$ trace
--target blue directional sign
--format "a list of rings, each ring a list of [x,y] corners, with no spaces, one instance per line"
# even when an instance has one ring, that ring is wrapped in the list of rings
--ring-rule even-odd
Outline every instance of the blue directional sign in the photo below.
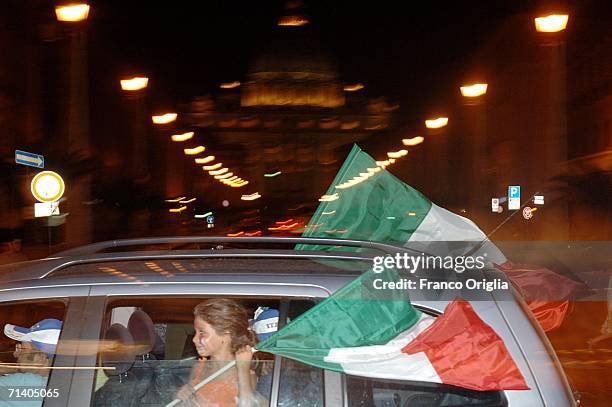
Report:
[[[206,222],[209,224],[214,224],[214,216],[212,215],[208,216],[207,215]]]
[[[30,166],[38,168],[44,168],[44,156],[20,150],[15,150],[15,162],[19,164]]]

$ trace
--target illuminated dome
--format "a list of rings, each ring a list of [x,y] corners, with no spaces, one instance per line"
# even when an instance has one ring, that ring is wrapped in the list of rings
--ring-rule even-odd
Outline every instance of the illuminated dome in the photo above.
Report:
[[[334,108],[344,105],[344,93],[337,74],[336,68],[331,59],[314,44],[311,39],[312,34],[307,27],[292,27],[277,27],[277,35],[267,42],[264,49],[255,57],[248,74],[248,80],[243,89],[240,105],[248,107],[281,106],[305,106],[327,108]]]

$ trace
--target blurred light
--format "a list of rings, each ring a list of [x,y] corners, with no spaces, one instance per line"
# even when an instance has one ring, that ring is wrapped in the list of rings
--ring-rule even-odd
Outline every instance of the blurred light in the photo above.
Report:
[[[388,160],[384,160],[386,161],[376,161],[375,164],[380,167],[385,167],[392,163]]]
[[[408,151],[404,149],[394,152],[388,152],[387,154],[389,158],[394,159],[403,157],[408,154]],[[389,161],[391,162],[390,159]]]
[[[172,141],[179,142],[185,141],[190,139],[193,138],[194,134],[194,132],[185,132],[187,133],[172,135],[171,137]]]
[[[417,136],[412,138],[407,139],[403,139],[402,142],[405,146],[415,146],[423,142],[424,140],[425,139],[421,136]]]
[[[224,207],[228,207],[230,204],[231,203],[227,200],[223,200],[222,202],[222,206]]]
[[[255,200],[261,197],[261,195],[257,192],[255,192],[255,193],[247,195],[242,195],[240,200],[249,201]]]
[[[214,176],[215,175],[220,175],[225,173],[229,171],[229,169],[225,167],[218,170],[215,170],[209,171],[209,174]]]
[[[410,217],[416,216],[416,213],[414,212],[408,212],[408,216],[412,216]]]
[[[187,204],[195,201],[197,198],[193,197],[195,198],[193,198],[186,200],[182,200],[178,202],[182,204]]]
[[[67,22],[75,22],[82,21],[87,19],[90,8],[89,4],[69,4],[71,5],[60,6],[56,6],[55,9],[56,17],[58,21]]]
[[[324,211],[323,210],[322,215],[332,215],[336,213],[336,211],[334,210],[330,211],[327,211],[329,212]]]
[[[177,113],[167,113],[160,115],[152,116],[152,120],[154,124],[167,124],[172,122],[176,120],[177,118]]]
[[[337,200],[339,198],[339,194],[337,193],[335,193],[331,195],[324,195],[319,198],[319,201],[322,202],[329,202]]]
[[[198,164],[205,164],[215,160],[215,156],[211,155],[210,155],[202,158],[195,158],[195,163]]]
[[[393,216],[387,216],[387,219],[390,220],[394,220],[397,218]]]
[[[448,118],[446,117],[438,117],[440,118],[433,119],[429,119],[425,121],[426,127],[432,129],[442,128],[448,124]]]
[[[199,146],[192,148],[188,148],[184,149],[184,153],[187,155],[196,155],[202,153],[204,150],[205,152],[205,147],[200,145],[201,146]]]
[[[279,18],[278,23],[279,26],[301,26],[305,25],[309,23],[309,21],[306,17],[299,15],[289,15],[287,16],[283,16]]]
[[[233,173],[231,172],[220,175],[215,175],[214,178],[220,180],[222,180],[233,176]]]
[[[231,89],[239,87],[242,84],[238,81],[233,81],[235,82],[222,83],[220,86],[220,88],[225,89]]]
[[[355,84],[345,85],[344,87],[344,91],[349,92],[353,92],[358,91],[364,88],[364,85],[361,83],[357,83]]]
[[[231,178],[224,179],[224,182],[232,182],[238,180],[238,176],[234,176],[236,175],[229,177]]]
[[[258,231],[250,232],[245,233],[245,236],[260,236],[262,235],[262,231],[260,230],[256,230]]]
[[[233,233],[228,233],[227,236],[230,237],[236,237],[244,235],[246,233],[243,231],[239,231],[241,232]]]
[[[286,225],[291,223],[294,222],[294,219],[292,218],[289,219],[284,221],[275,221],[275,224],[278,225]]]
[[[172,199],[168,199],[164,201],[166,202],[173,203],[175,203],[185,199],[187,197],[182,196],[181,197]]]
[[[239,183],[234,183],[230,184],[231,187],[238,188],[242,187],[250,183],[247,181],[243,181]]]
[[[143,89],[147,87],[148,83],[148,77],[134,77],[129,79],[120,80],[121,88],[126,91],[135,91]]]
[[[175,213],[179,213],[188,208],[186,207],[188,206],[182,206],[178,208],[171,208],[170,207],[169,212]]]
[[[393,164],[397,161],[393,158],[389,158],[387,161],[390,163],[388,164]]]
[[[264,177],[275,177],[282,174],[282,172],[280,171],[278,171],[274,173],[266,173],[265,172]]]
[[[552,33],[561,31],[566,28],[569,16],[565,14],[563,15],[553,15],[555,14],[542,17],[534,18],[536,30],[539,32],[543,32]]]
[[[208,171],[215,170],[221,168],[223,164],[221,163],[216,163],[216,164],[204,166],[202,168],[203,170]]]
[[[275,227],[268,227],[268,230],[273,231],[286,231],[291,230],[295,228],[301,224],[301,222],[295,222],[291,224],[282,225]]]
[[[372,173],[376,173],[381,171],[381,168],[380,167],[377,167],[373,168],[367,168],[367,171]]]
[[[486,94],[487,90],[488,84],[484,83],[478,83],[470,85],[462,86],[461,85],[460,89],[462,96],[467,97],[478,97]]]

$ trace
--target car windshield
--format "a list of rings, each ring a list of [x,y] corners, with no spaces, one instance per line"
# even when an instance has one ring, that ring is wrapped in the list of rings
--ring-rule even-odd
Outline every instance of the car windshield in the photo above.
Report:
[[[505,339],[530,326],[539,348],[509,347],[509,352],[533,362],[529,352],[549,354],[552,365],[561,365],[553,393],[580,393],[587,405],[604,405],[612,389],[604,379],[612,344],[612,8],[610,0],[484,0],[418,3],[293,0],[158,3],[144,0],[4,0],[0,24],[0,293],[27,290],[9,301],[32,301],[27,281],[39,287],[74,284],[75,291],[61,296],[114,295],[91,288],[137,281],[147,296],[159,279],[170,284],[286,279],[291,283],[328,276],[320,287],[330,295],[353,280],[393,292],[388,298],[441,303],[426,306],[441,313],[464,300],[493,308],[474,311]],[[394,377],[342,382],[367,394],[343,400],[352,405],[392,406],[467,403],[462,394],[431,399],[429,395],[456,385],[439,376],[437,385],[403,389]],[[537,368],[527,380],[501,390],[537,389]],[[5,343],[0,362],[12,363],[13,342]],[[505,396],[497,391],[482,403],[506,403]],[[490,388],[472,386],[474,404]],[[392,339],[386,337],[368,345],[381,346]],[[525,325],[507,316],[519,312]],[[344,239],[329,243],[317,239]]]

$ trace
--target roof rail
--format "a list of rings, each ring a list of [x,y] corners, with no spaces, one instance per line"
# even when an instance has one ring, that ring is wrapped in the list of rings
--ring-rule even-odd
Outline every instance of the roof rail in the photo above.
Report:
[[[303,237],[224,237],[202,236],[183,236],[179,237],[159,237],[115,240],[99,242],[70,249],[54,254],[53,257],[77,256],[97,253],[106,249],[122,247],[164,244],[210,243],[253,243],[270,244],[274,243],[291,244],[323,245],[353,247],[372,249],[387,253],[394,253],[398,251],[415,251],[414,249],[382,243],[368,241],[348,239],[315,238]]]

